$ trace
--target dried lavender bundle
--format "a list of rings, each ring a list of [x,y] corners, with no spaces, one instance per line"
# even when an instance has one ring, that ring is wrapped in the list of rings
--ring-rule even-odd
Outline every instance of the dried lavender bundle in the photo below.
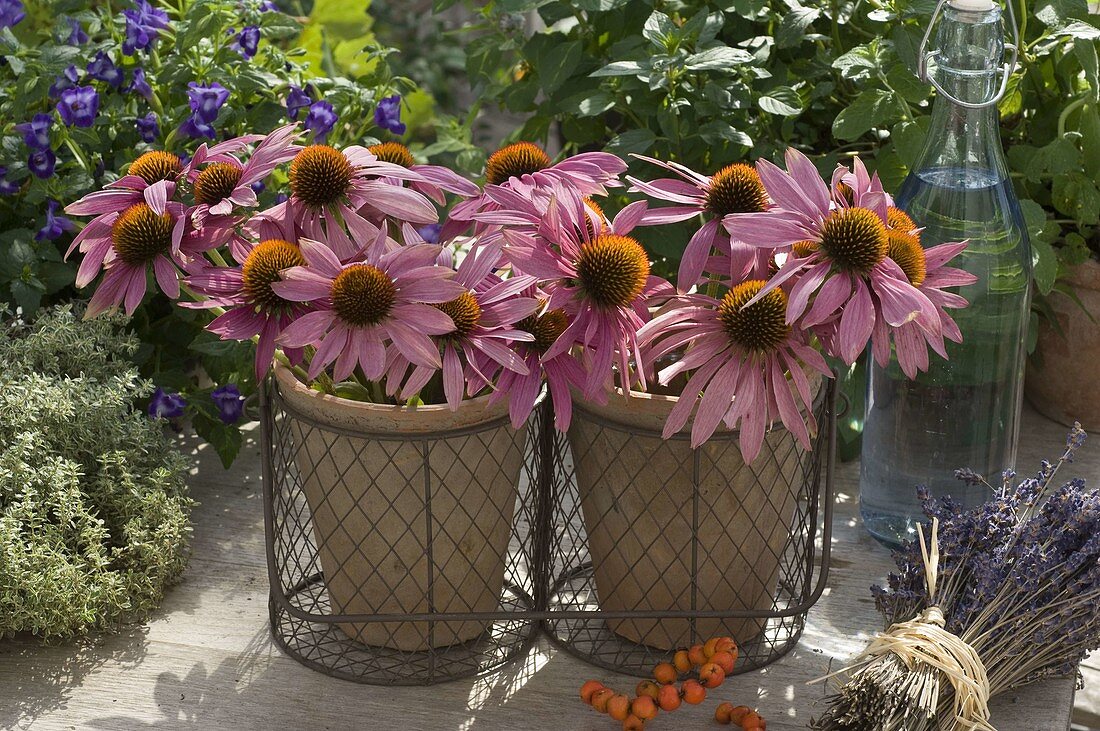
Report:
[[[913,543],[894,555],[899,573],[890,575],[887,587],[871,589],[888,628],[925,617],[934,606],[943,614],[943,628],[975,650],[985,669],[990,696],[1050,676],[1071,674],[1088,652],[1100,646],[1100,491],[1087,489],[1083,480],[1074,479],[1055,489],[1054,477],[1087,437],[1078,423],[1069,434],[1064,452],[1056,464],[1044,461],[1037,475],[1014,485],[1015,473],[1005,472],[992,500],[976,509],[964,511],[950,499],[936,500],[922,494],[926,516],[938,523],[939,556],[936,581],[930,587],[920,546]],[[857,667],[845,685],[827,699],[827,710],[810,727],[827,731],[856,728],[862,731],[950,731],[969,727],[956,721],[955,690],[940,671],[930,671],[926,665],[880,659]],[[956,476],[968,482],[986,482],[972,471],[960,470]]]

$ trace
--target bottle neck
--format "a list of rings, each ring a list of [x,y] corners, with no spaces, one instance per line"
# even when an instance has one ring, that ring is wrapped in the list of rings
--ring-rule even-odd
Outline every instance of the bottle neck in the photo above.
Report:
[[[1007,169],[1000,137],[999,117],[996,105],[975,109],[962,107],[941,96],[934,101],[930,124],[930,130],[926,145],[916,165],[915,169],[962,167],[988,171],[999,179],[1007,176]]]
[[[916,169],[959,167],[986,171],[1000,178],[1007,173],[1000,136],[997,106],[992,104],[976,109],[958,105],[950,97],[974,104],[993,99],[997,93],[1004,61],[1003,25],[999,7],[983,11],[964,10],[948,5],[938,29],[931,72],[946,94],[939,94],[934,102],[927,143]]]

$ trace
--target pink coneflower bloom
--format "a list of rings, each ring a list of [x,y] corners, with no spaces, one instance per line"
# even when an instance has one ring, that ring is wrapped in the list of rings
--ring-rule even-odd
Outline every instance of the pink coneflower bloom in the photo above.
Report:
[[[442,366],[438,347],[430,336],[450,333],[456,328],[450,317],[433,305],[448,302],[463,293],[466,289],[452,279],[454,272],[435,264],[439,247],[428,245],[407,246],[388,251],[381,243],[364,251],[364,260],[345,264],[323,243],[302,238],[299,244],[307,264],[283,271],[283,281],[270,283],[271,291],[286,301],[311,303],[312,310],[285,327],[276,342],[287,347],[316,346],[307,375],[315,379],[327,365],[335,361],[334,375],[337,382],[347,379],[358,364],[368,380],[376,381],[384,374],[387,342],[413,364],[438,369]]]
[[[584,347],[588,361],[588,378],[584,389],[586,397],[593,398],[605,388],[617,367],[622,387],[628,390],[631,382],[631,361],[639,363],[636,332],[649,318],[649,304],[654,296],[674,293],[665,279],[651,275],[649,258],[641,244],[626,234],[634,227],[643,209],[635,207],[627,216],[627,221],[591,235],[589,208],[569,187],[559,187],[559,195],[550,204],[536,235],[505,230],[506,253],[516,270],[538,277],[549,294],[547,309],[563,309],[570,321],[566,331],[544,355],[550,359],[578,344]],[[646,376],[641,368],[632,371],[644,389]]]
[[[965,308],[968,304],[965,298],[955,293],[946,292],[943,288],[969,285],[978,281],[976,276],[963,270],[945,265],[966,248],[966,242],[944,244],[925,250],[915,234],[891,229],[889,257],[903,270],[912,285],[930,300],[936,309],[938,317],[937,327],[927,327],[920,318],[891,329],[881,317],[877,318],[872,333],[872,351],[877,362],[885,367],[891,356],[890,337],[892,333],[899,365],[908,378],[915,378],[918,371],[926,371],[929,365],[928,346],[944,359],[948,357],[943,343],[944,337],[956,343],[962,342],[961,330],[945,310]]]
[[[702,294],[686,294],[676,301],[674,308],[654,318],[641,329],[639,337],[647,366],[668,355],[683,351],[683,357],[660,371],[657,379],[665,385],[681,374],[691,373],[662,431],[666,439],[683,429],[692,411],[696,411],[691,432],[691,447],[696,448],[708,440],[723,420],[730,429],[740,426],[739,443],[745,462],[751,462],[759,453],[766,429],[778,417],[806,449],[810,446],[810,431],[817,429],[812,413],[813,396],[802,364],[827,376],[831,373],[822,355],[804,343],[804,331],[787,323],[787,295],[778,288],[764,294],[765,280],[748,280],[729,290],[721,301]],[[810,422],[809,429],[802,414],[803,408]],[[761,299],[748,303],[763,292]]]
[[[583,153],[569,157],[555,165],[541,148],[531,142],[518,142],[503,147],[490,156],[486,165],[486,186],[498,186],[509,188],[529,197],[538,189],[559,185],[570,186],[582,197],[607,194],[607,187],[619,187],[618,176],[627,169],[626,163],[616,156],[609,153],[597,152]],[[486,193],[455,205],[443,229],[443,238],[451,238],[464,232],[469,228],[477,213],[487,210],[494,210],[498,205]]]
[[[186,280],[189,286],[207,299],[197,302],[180,302],[184,307],[201,308],[221,307],[228,309],[206,327],[224,340],[247,340],[257,336],[255,368],[258,381],[266,374],[272,364],[277,338],[285,327],[309,310],[306,304],[285,300],[271,289],[271,285],[281,280],[280,272],[293,267],[306,265],[306,261],[297,244],[277,234],[256,243],[241,239],[230,251],[240,267],[210,267],[193,274]],[[291,363],[301,361],[301,349],[288,347],[283,349]]]
[[[411,170],[419,175],[421,179],[407,181],[409,187],[423,194],[442,206],[446,204],[445,192],[449,192],[465,198],[476,196],[481,192],[479,186],[444,166],[417,164],[409,148],[400,143],[391,141],[374,145],[366,149],[379,160]],[[394,180],[398,185],[405,181]]]
[[[323,144],[313,144],[298,151],[290,165],[290,199],[260,213],[259,217],[277,221],[280,228],[287,229],[291,220],[309,239],[326,241],[340,259],[347,260],[356,254],[356,247],[347,248],[342,241],[372,241],[379,228],[366,217],[381,219],[387,216],[414,223],[433,223],[439,218],[433,203],[413,189],[393,185],[391,179],[424,181],[419,174],[394,164],[380,161],[364,147],[352,146],[342,151]],[[352,237],[337,237],[343,221]]]
[[[539,310],[516,324],[517,329],[530,333],[532,339],[528,342],[517,342],[515,346],[527,369],[525,374],[512,369],[502,369],[489,400],[490,404],[496,403],[505,397],[509,398],[509,415],[513,427],[518,429],[526,422],[534,408],[544,381],[546,383],[554,406],[555,426],[559,431],[567,431],[571,422],[572,402],[571,388],[582,389],[587,379],[586,370],[569,349],[550,356],[548,352],[569,328],[569,317],[562,309],[545,309],[546,296],[531,286],[525,293],[540,300],[543,304]],[[595,398],[602,403],[607,395],[601,392]]]
[[[184,177],[191,184],[195,206],[189,211],[196,228],[202,228],[208,216],[221,217],[230,216],[236,207],[250,208],[258,205],[257,195],[251,186],[267,177],[280,164],[293,158],[299,148],[294,144],[298,136],[295,123],[280,128],[263,137],[244,164],[235,153],[244,149],[252,137],[229,140],[209,148],[205,143],[199,147],[184,171]]]
[[[65,212],[70,215],[81,216],[92,215],[97,216],[88,225],[103,224],[109,216],[112,221],[121,213],[137,203],[145,203],[159,215],[165,212],[165,206],[175,193],[177,182],[184,169],[184,164],[177,155],[164,151],[151,151],[143,154],[131,163],[125,176],[107,185],[104,189],[90,193],[79,200],[66,206]]]
[[[831,193],[811,161],[793,148],[787,152],[787,172],[764,160],[757,162],[758,173],[777,208],[764,213],[733,214],[722,221],[731,235],[751,245],[769,250],[794,245],[801,255],[790,256],[756,299],[796,277],[787,309],[788,323],[799,319],[808,327],[826,323],[839,315],[834,354],[852,364],[869,340],[877,316],[894,328],[919,317],[927,329],[939,326],[935,308],[925,295],[912,286],[898,265],[887,256],[889,248],[885,200],[876,209],[834,204]]]
[[[78,269],[76,283],[79,288],[90,284],[103,268],[105,274],[89,303],[86,316],[91,317],[122,304],[127,315],[132,314],[146,294],[147,270],[151,264],[159,288],[172,300],[180,297],[179,270],[191,267],[190,252],[181,248],[186,221],[184,205],[168,200],[160,213],[144,202],[135,203],[120,213],[102,214],[86,226],[75,239],[69,253],[78,246],[85,256]]]
[[[434,305],[453,319],[455,330],[438,337],[442,351],[442,380],[447,404],[453,410],[458,408],[464,395],[472,396],[493,383],[501,369],[509,369],[526,376],[529,368],[511,347],[513,343],[534,340],[531,334],[516,327],[517,322],[532,315],[539,305],[538,300],[518,295],[533,285],[534,277],[521,276],[503,279],[493,272],[501,258],[499,244],[471,249],[458,267],[454,281],[466,288],[464,292],[448,302]],[[399,391],[401,399],[407,399],[421,390],[434,375],[435,370],[418,364],[406,380],[404,375],[410,363],[397,353],[386,367],[387,391],[391,394]]]
[[[729,260],[729,275],[735,283],[749,276],[766,272],[768,257],[758,253],[755,248],[733,239],[722,226],[723,219],[732,214],[765,212],[770,206],[768,195],[756,170],[747,164],[738,163],[726,166],[711,176],[705,176],[681,164],[634,155],[638,158],[662,167],[678,175],[681,179],[667,178],[647,182],[627,175],[634,189],[656,198],[678,204],[649,210],[639,225],[656,225],[680,222],[702,215],[707,219],[688,242],[682,254],[677,279],[678,288],[684,292],[699,283],[713,251]]]

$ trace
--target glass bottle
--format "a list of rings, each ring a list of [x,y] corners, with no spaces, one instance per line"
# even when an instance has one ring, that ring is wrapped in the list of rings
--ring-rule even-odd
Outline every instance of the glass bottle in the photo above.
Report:
[[[961,344],[947,342],[947,361],[931,353],[930,369],[911,381],[903,375],[895,357],[886,368],[871,364],[861,457],[860,510],[866,527],[879,541],[895,546],[914,537],[916,522],[923,519],[915,488],[925,484],[935,496],[949,495],[970,507],[990,498],[986,486],[968,486],[954,478],[955,468],[970,467],[996,485],[1001,471],[1014,465],[1018,438],[1030,297],[1031,255],[1023,219],[1009,179],[1000,138],[997,106],[1015,62],[1015,45],[1005,44],[1001,8],[989,0],[941,0],[936,13],[943,11],[932,52],[921,52],[921,75],[938,89],[925,148],[897,195],[896,204],[924,228],[920,241],[926,249],[945,242],[969,240],[968,248],[950,264],[976,274],[978,282],[958,290],[970,303],[966,309],[950,311],[964,336]],[[1013,54],[1010,63],[1003,62],[1006,48]]]

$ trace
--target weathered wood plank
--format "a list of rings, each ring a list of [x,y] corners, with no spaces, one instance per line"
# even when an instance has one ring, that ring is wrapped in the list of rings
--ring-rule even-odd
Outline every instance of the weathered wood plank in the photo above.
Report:
[[[316,673],[283,656],[270,641],[267,625],[267,592],[257,450],[251,444],[231,471],[222,471],[215,457],[203,449],[192,487],[196,498],[195,556],[183,582],[170,592],[162,608],[146,625],[87,645],[44,647],[32,642],[0,641],[0,728],[57,730],[66,729],[229,729],[438,730],[559,728],[565,731],[603,731],[614,726],[573,699],[581,681],[593,676],[628,691],[637,681],[597,671],[541,642],[525,660],[484,679],[459,681],[427,689],[359,686]],[[834,540],[835,561],[826,596],[810,615],[803,641],[789,656],[765,670],[732,678],[715,697],[761,707],[773,730],[803,729],[824,690],[807,684],[860,649],[879,624],[867,587],[884,576],[890,566],[888,553],[861,531],[855,505],[858,470],[847,464],[838,471],[838,498]],[[1060,731],[1068,727],[1074,683],[1069,679],[1044,683],[997,700],[994,720],[1001,731]],[[1022,473],[1059,449],[1066,429],[1028,412],[1020,463]],[[686,709],[653,728],[708,728],[713,703]],[[1100,448],[1088,448],[1069,473],[1100,480]],[[1097,712],[1088,688],[1081,696],[1084,711]]]

